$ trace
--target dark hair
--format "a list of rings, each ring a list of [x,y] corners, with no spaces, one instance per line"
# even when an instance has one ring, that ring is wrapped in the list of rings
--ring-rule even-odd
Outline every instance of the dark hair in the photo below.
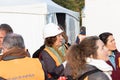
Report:
[[[5,33],[13,33],[13,31],[10,25],[6,24],[1,24],[0,26],[0,30],[3,30],[7,32]]]
[[[80,29],[80,34],[85,35],[86,35],[86,27],[82,26]]]
[[[53,47],[54,42],[57,40],[56,36],[52,37],[49,37],[45,39],[45,45],[47,45],[49,47]]]
[[[108,32],[103,32],[105,33],[101,33],[99,36],[99,37],[103,42],[106,46],[108,39],[108,38],[110,35],[114,35],[112,33]]]

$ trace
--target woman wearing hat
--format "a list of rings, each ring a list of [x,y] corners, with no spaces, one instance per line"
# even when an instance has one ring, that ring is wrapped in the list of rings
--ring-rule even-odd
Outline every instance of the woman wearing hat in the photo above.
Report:
[[[47,24],[44,28],[43,33],[45,48],[41,53],[40,59],[44,64],[45,69],[48,74],[48,77],[51,78],[58,78],[61,74],[62,76],[63,71],[65,67],[66,63],[63,52],[62,53],[59,49],[62,44],[63,40],[62,32],[63,34],[63,32],[59,26],[55,24],[51,23]]]

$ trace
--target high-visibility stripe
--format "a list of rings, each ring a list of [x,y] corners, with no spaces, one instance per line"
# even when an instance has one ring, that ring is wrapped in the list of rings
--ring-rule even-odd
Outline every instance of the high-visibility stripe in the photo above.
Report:
[[[60,63],[56,55],[52,54],[54,53],[49,49],[47,48],[43,49],[48,52],[49,55],[53,58],[56,63],[57,67],[58,65],[59,67]]]

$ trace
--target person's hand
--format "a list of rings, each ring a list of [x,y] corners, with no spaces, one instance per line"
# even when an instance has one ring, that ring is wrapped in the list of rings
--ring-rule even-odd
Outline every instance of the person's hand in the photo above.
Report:
[[[65,61],[62,63],[65,69],[67,62],[68,61]]]
[[[57,79],[60,80],[67,80],[67,77],[63,76],[61,76]]]

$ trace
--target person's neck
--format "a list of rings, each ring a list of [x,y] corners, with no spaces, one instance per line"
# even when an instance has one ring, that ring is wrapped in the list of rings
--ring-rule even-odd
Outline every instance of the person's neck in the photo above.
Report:
[[[109,51],[109,55],[112,55],[112,51],[110,49]]]

